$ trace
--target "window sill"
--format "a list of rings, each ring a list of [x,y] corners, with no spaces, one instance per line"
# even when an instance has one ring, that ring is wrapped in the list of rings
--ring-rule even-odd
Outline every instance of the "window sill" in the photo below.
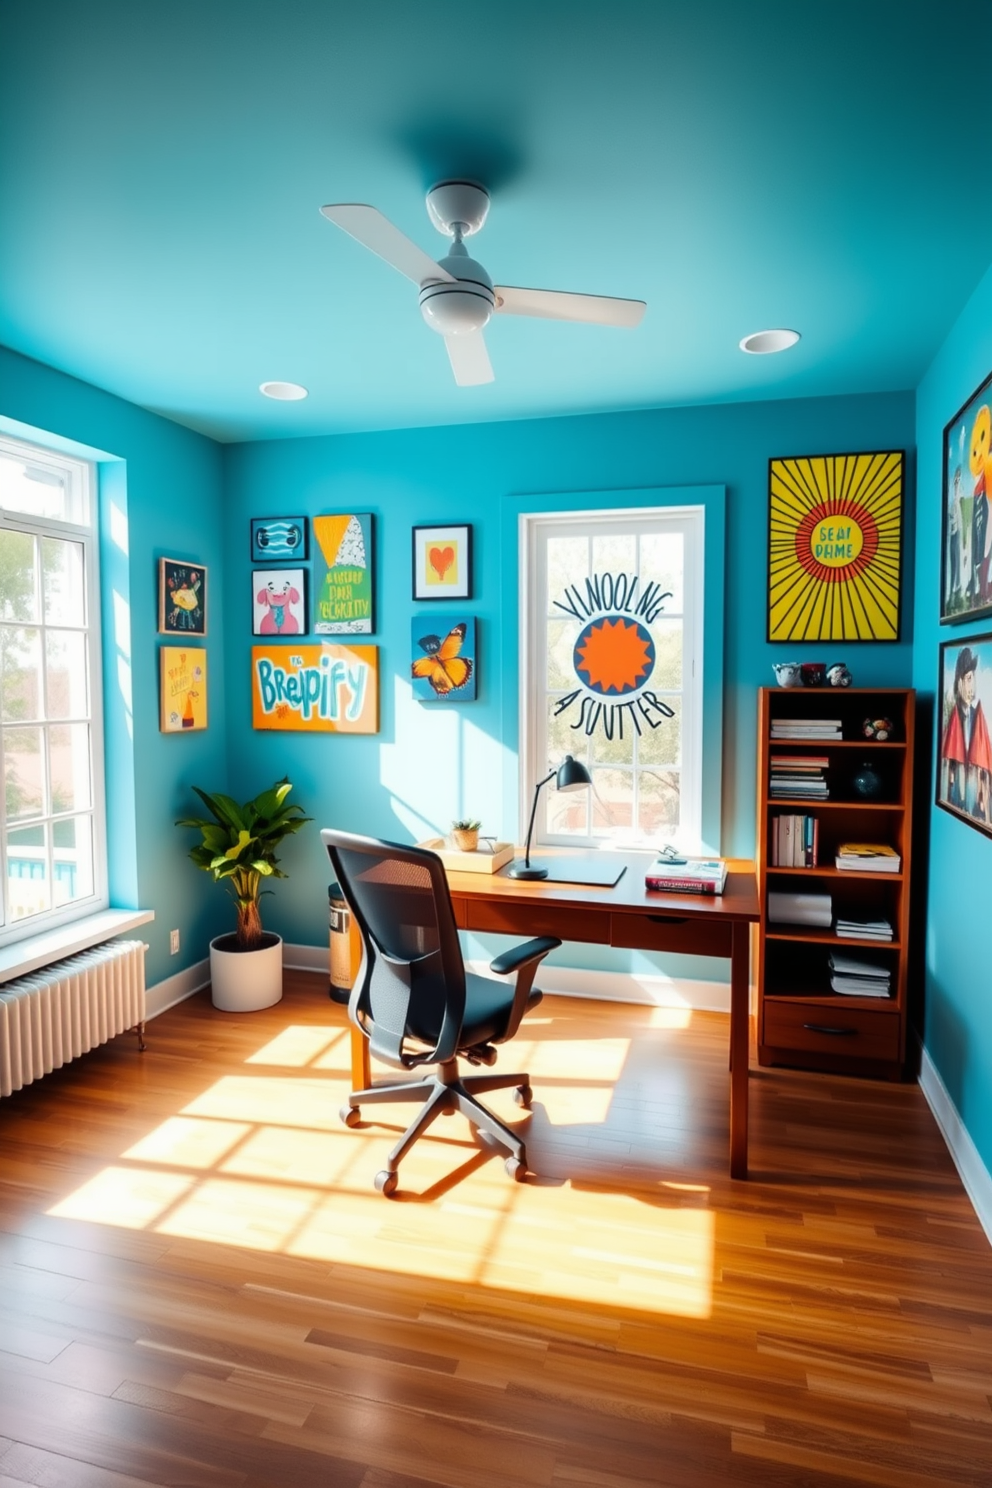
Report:
[[[154,919],[154,912],[146,910],[107,909],[44,933],[27,937],[0,947],[0,985],[28,973],[126,932]]]

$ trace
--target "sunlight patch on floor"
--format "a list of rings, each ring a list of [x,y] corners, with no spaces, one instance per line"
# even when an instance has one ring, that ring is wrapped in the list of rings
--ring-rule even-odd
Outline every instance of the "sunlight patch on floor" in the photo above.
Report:
[[[373,1178],[413,1111],[406,1106],[367,1107],[368,1126],[342,1127],[337,1113],[348,1092],[348,1030],[290,1026],[245,1060],[251,1071],[224,1076],[126,1150],[119,1160],[48,1211],[56,1216],[146,1229],[169,1236],[572,1300],[706,1318],[712,1306],[714,1216],[706,1206],[706,1186],[673,1182],[649,1155],[664,1135],[650,1109],[673,1099],[668,1075],[644,1071],[650,1046],[619,1039],[518,1038],[506,1055],[531,1074],[535,1101],[530,1140],[539,1176],[522,1185],[511,1182],[500,1155],[480,1146],[462,1117],[441,1118],[404,1158],[398,1197],[387,1202],[373,1189]],[[570,1220],[568,1194],[586,1170],[580,1153],[589,1141],[618,1146],[618,1186],[596,1191],[595,1181],[583,1181],[581,1233]],[[525,1119],[506,1090],[486,1098],[512,1126]],[[679,1011],[655,1009],[650,1028],[670,1028]],[[558,1157],[548,1152],[541,1177],[541,1134],[553,1132]],[[636,1168],[636,1188],[624,1186]]]

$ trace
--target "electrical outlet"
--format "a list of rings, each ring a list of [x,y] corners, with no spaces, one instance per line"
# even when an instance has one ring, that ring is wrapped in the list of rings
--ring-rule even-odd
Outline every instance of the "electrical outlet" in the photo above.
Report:
[[[179,929],[174,929],[170,931],[170,954],[174,955],[178,953],[180,949],[180,933]]]

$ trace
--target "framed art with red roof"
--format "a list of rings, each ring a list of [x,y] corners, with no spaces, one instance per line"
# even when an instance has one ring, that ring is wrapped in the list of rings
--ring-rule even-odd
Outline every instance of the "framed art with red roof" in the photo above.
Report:
[[[992,633],[959,642],[945,642],[940,649],[940,676],[938,686],[940,705],[940,744],[937,763],[936,804],[992,837],[992,746],[988,722],[992,706]]]

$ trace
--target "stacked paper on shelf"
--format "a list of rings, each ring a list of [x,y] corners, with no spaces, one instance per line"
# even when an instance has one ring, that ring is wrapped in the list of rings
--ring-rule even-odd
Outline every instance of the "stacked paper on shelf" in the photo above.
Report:
[[[838,917],[836,924],[836,932],[839,937],[888,941],[893,940],[893,928],[887,920],[857,920]]]
[[[828,799],[829,793],[824,772],[829,763],[828,757],[819,755],[802,756],[790,755],[772,755],[770,759],[769,793],[773,796],[801,797],[813,799]]]
[[[891,972],[889,968],[876,962],[848,956],[841,953],[832,953],[828,959],[831,972],[831,986],[834,991],[843,995],[883,998],[891,996]]]
[[[768,895],[768,918],[770,922],[802,925],[812,928],[830,929],[832,923],[832,897],[826,893],[800,893],[784,891],[770,891]]]
[[[901,856],[891,847],[883,844],[863,843],[845,843],[838,848],[835,860],[836,868],[848,871],[886,872],[897,873],[901,870]]]
[[[662,857],[651,864],[645,874],[645,884],[648,890],[705,894],[721,894],[725,886],[727,871],[726,861],[719,859],[690,858],[678,863]]]
[[[818,740],[840,740],[842,736],[842,724],[840,719],[775,718],[771,720],[771,739]]]

